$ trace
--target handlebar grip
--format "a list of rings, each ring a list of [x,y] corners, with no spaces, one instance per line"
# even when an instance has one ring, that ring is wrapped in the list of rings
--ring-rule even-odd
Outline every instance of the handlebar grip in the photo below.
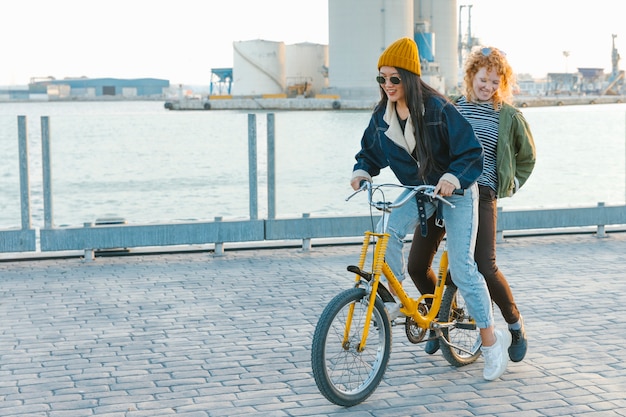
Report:
[[[455,189],[453,192],[453,194],[458,195],[462,195],[460,196],[464,195],[465,190],[463,189]]]

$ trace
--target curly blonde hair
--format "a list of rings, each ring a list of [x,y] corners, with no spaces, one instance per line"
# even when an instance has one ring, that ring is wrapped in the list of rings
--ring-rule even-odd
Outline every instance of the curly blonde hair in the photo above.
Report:
[[[473,89],[473,81],[476,74],[481,68],[486,67],[487,71],[494,70],[500,77],[500,82],[498,90],[494,93],[493,98],[494,109],[496,109],[504,102],[512,104],[513,100],[513,90],[516,85],[516,80],[513,71],[506,58],[506,54],[495,47],[478,47],[473,49],[466,61],[465,65],[464,88],[466,98],[470,101],[475,100]]]

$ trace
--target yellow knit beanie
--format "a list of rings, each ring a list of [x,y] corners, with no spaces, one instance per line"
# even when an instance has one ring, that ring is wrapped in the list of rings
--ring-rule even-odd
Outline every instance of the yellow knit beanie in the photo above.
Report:
[[[388,66],[405,69],[418,75],[421,75],[421,69],[417,45],[414,40],[408,37],[404,37],[391,44],[381,55],[378,62],[378,70],[383,66]]]

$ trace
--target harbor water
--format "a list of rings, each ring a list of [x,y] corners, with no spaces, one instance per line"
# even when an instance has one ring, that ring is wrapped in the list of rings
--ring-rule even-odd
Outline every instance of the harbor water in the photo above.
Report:
[[[120,217],[131,223],[209,221],[219,216],[225,220],[249,218],[248,159],[248,111],[169,111],[156,101],[104,101],[100,102],[34,102],[0,103],[0,228],[20,227],[20,202],[17,116],[27,116],[31,213],[33,227],[43,227],[43,204],[41,150],[41,116],[49,116],[51,145],[53,217],[55,226],[77,226],[103,218]],[[609,205],[625,205],[626,163],[626,104],[603,104],[523,108],[535,139],[538,157],[535,169],[527,184],[512,198],[501,199],[499,204],[506,210],[595,206],[599,201]],[[276,165],[276,217],[325,216],[362,215],[369,211],[361,199],[344,200],[351,192],[349,178],[362,133],[368,122],[370,111],[275,111]],[[267,185],[266,112],[255,112],[257,125],[258,218],[267,218]],[[376,182],[396,182],[391,172],[385,169]]]

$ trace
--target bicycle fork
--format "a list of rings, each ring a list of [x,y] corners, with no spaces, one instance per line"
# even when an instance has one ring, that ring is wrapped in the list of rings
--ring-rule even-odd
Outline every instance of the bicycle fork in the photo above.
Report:
[[[377,237],[374,249],[374,253],[372,263],[372,279],[368,283],[368,305],[361,340],[357,348],[357,352],[362,352],[365,348],[372,316],[375,305],[379,282],[382,271],[382,266],[384,262],[384,256],[389,238],[389,234],[383,234],[366,231],[364,238],[358,266],[359,270],[363,271],[365,264],[368,251],[373,236]],[[349,348],[349,337],[355,306],[353,302],[348,311],[347,322],[344,330],[343,345],[344,349]],[[362,275],[357,273],[355,279],[355,285],[358,286],[362,281]]]

